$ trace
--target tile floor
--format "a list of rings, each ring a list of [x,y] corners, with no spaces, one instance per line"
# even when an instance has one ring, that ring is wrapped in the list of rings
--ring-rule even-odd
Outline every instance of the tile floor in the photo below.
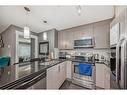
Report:
[[[84,90],[89,90],[89,89],[78,85],[73,83],[70,81],[66,80],[60,88],[60,89],[64,89],[62,90],[67,89],[72,89],[70,90],[76,89],[81,90],[79,89]]]

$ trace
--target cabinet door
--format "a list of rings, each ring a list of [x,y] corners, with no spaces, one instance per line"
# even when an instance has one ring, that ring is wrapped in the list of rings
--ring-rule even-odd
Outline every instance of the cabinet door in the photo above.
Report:
[[[110,46],[110,20],[106,20],[108,21],[104,21],[97,23],[94,24],[94,30],[95,44],[95,48],[109,48]]]
[[[118,41],[119,37],[119,23],[117,23],[117,24],[113,26],[110,30],[110,46],[116,45]]]
[[[59,77],[60,71],[59,65],[60,64],[56,65],[48,69],[47,70],[47,89],[59,89],[59,83],[60,85],[59,81]]]
[[[72,79],[72,61],[66,61],[66,76],[68,79]]]
[[[105,89],[110,89],[110,68],[106,66],[104,68],[105,70],[104,72],[105,78],[104,77],[105,81],[104,85]]]
[[[62,62],[64,63],[60,63],[59,67],[60,66],[59,68],[60,70],[59,79],[59,87],[63,84],[66,79],[66,62]]]
[[[96,63],[96,86],[99,87],[104,88],[104,75],[105,77],[104,72],[104,64],[102,64]]]
[[[118,18],[118,22],[120,23],[120,34],[119,35],[120,37],[126,33],[126,10],[127,9],[123,10],[120,14]]]
[[[52,67],[48,69],[47,70],[47,89],[59,89],[60,87],[66,79],[66,62],[62,62],[64,63],[61,63]]]
[[[60,31],[58,35],[58,40],[59,46],[58,44],[59,48],[60,49],[73,49],[73,42],[74,44],[73,35],[73,31],[67,30],[63,31]]]
[[[73,35],[73,31],[66,31],[66,46],[67,44],[66,49],[73,49],[74,44]]]
[[[118,36],[119,38],[126,33],[126,8],[122,10],[118,16],[114,19],[113,20],[110,25],[110,27],[112,27],[118,23],[119,23],[119,28],[120,26],[119,31],[119,35]]]
[[[58,48],[61,49],[65,49],[67,47],[66,44],[66,33],[64,31],[60,31],[59,33],[58,31]]]
[[[84,39],[86,37],[93,37],[93,24],[88,24],[90,25],[87,25],[79,27],[76,29],[75,30],[73,36],[74,34],[74,40]]]

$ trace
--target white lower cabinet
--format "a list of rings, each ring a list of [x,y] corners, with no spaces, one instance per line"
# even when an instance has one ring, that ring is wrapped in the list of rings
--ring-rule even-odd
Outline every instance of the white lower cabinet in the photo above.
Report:
[[[48,69],[47,70],[47,75],[46,88],[49,89],[59,89],[59,88],[65,80],[66,78],[66,62],[67,61],[63,62]]]
[[[95,63],[97,64],[95,64],[96,66],[96,86],[99,87],[104,88],[104,64]]]
[[[72,79],[72,61],[66,61],[66,76],[68,79]]]
[[[104,64],[102,64],[96,63],[96,86],[102,88],[106,89],[110,89],[110,68],[108,67]]]
[[[104,67],[105,69],[104,76],[105,74],[104,79],[105,79],[104,86],[105,89],[110,89],[110,68],[106,66]]]

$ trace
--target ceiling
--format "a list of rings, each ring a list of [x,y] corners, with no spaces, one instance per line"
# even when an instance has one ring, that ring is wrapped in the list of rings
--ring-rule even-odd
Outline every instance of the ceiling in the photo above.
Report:
[[[99,21],[111,18],[114,16],[114,7],[112,6],[81,6],[81,13],[79,16],[77,6],[26,6],[29,7],[31,11],[30,11],[28,19],[28,23],[31,31],[38,33],[41,32],[55,28],[58,30],[61,30],[77,26],[90,23]],[[0,32],[4,31],[8,26],[12,24],[23,28],[25,26],[26,22],[26,13],[23,7],[25,6],[0,6]],[[47,22],[48,23],[43,23],[43,20],[46,20]]]

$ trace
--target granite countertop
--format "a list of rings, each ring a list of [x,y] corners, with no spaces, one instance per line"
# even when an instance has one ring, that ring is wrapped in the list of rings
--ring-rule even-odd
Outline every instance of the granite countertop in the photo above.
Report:
[[[54,60],[50,60],[43,62],[38,61],[32,62],[27,62],[14,65],[11,65],[5,68],[1,69],[0,70],[0,90],[1,88],[2,87],[8,85],[8,84],[18,82],[20,79],[20,81],[29,77],[30,76],[34,76],[38,74],[36,73],[41,73],[46,72],[47,69],[51,67],[61,63],[65,61],[81,62],[86,62],[94,64],[92,61],[86,61],[71,59],[52,59]]]
[[[11,65],[5,68],[0,69],[0,88],[4,86],[5,85],[9,84],[13,82],[15,82],[21,79],[26,78],[32,74],[34,75],[34,73],[38,73],[36,72],[42,73],[46,71],[46,69],[47,69],[53,66],[61,63],[67,60],[59,60],[55,59],[57,60],[46,61],[50,64],[46,65],[47,63],[45,65],[41,64],[46,62],[41,62],[37,61],[33,62],[29,62],[25,63],[25,65],[21,65],[19,64],[24,64],[24,63],[17,64],[15,65]]]

